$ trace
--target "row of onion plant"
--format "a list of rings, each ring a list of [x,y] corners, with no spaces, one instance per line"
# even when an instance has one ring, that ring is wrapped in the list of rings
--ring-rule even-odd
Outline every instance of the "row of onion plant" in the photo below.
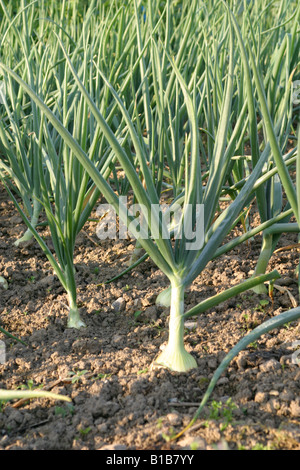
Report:
[[[64,144],[58,131],[45,121],[43,114],[33,101],[24,96],[24,90],[11,82],[10,78],[4,77],[5,92],[2,96],[5,113],[0,125],[2,158],[1,165],[7,188],[23,219],[28,228],[25,234],[16,244],[27,241],[34,235],[51,264],[68,296],[69,306],[68,326],[78,328],[85,325],[80,318],[77,305],[76,274],[73,260],[76,237],[86,222],[99,196],[87,173]],[[52,48],[40,39],[36,40],[27,32],[21,35],[5,9],[9,26],[13,29],[23,51],[23,62],[27,65],[28,75],[23,76],[31,87],[47,104],[80,143],[81,147],[88,152],[89,157],[106,177],[111,173],[111,164],[114,157],[99,134],[99,127],[91,115],[89,118],[87,107],[81,96],[77,93],[67,68],[61,67],[61,49],[57,48],[55,37],[52,31]],[[94,80],[93,73],[94,66],[91,59],[101,40],[101,35],[96,36],[88,46],[87,41],[93,8],[88,11],[81,33],[77,39],[77,46],[72,39],[73,58],[77,60],[79,70],[84,82],[100,107],[107,110],[109,120],[116,130],[118,127],[118,117],[112,108],[109,112],[109,101]],[[37,231],[37,225],[42,208],[50,230],[53,253]],[[27,8],[23,5],[22,12],[24,23],[31,23],[27,16]],[[14,193],[21,197],[23,209],[19,206]],[[59,27],[58,34],[68,38],[68,34]],[[30,56],[25,46],[30,43]],[[126,142],[126,134],[118,138]]]
[[[96,105],[75,68],[60,38],[57,37],[81,94],[119,162],[126,173],[144,218],[144,222],[140,227],[140,231],[136,230],[135,235],[141,245],[170,281],[171,291],[171,303],[168,344],[160,356],[156,359],[156,363],[177,371],[186,371],[196,366],[195,358],[185,350],[183,336],[184,294],[186,289],[203,270],[234,224],[245,204],[268,156],[267,152],[263,152],[251,175],[234,201],[214,220],[215,214],[227,169],[234,154],[235,144],[242,127],[243,119],[238,120],[228,142],[228,129],[230,121],[232,96],[234,85],[234,37],[231,25],[228,40],[229,60],[222,111],[213,150],[207,183],[205,188],[198,176],[201,172],[201,162],[198,143],[199,139],[197,117],[192,95],[189,91],[184,80],[175,63],[166,52],[167,56],[183,94],[189,121],[189,152],[184,150],[186,162],[185,169],[185,181],[183,209],[176,232],[181,235],[172,242],[172,233],[167,228],[165,219],[160,216],[160,202],[147,161],[147,157],[134,123],[131,119],[119,96],[100,70],[98,70],[117,103],[134,146],[137,160],[135,166],[102,114]],[[101,172],[80,144],[44,102],[17,74],[3,64],[1,68],[23,87],[47,120],[57,131],[92,179],[106,199],[115,209],[123,221],[128,225],[132,222],[132,218]],[[183,227],[194,227],[199,221],[196,217],[196,209],[200,204],[203,209],[203,216],[200,221],[203,227],[203,238],[199,246],[193,232],[187,234]],[[262,278],[257,277],[245,282],[241,290],[245,289],[271,277],[267,275]],[[142,174],[144,183],[139,179]],[[276,277],[277,273],[270,275]]]
[[[129,41],[135,52],[121,53],[120,40],[126,32],[125,10],[116,6],[109,28],[116,36],[117,58],[107,64],[103,56],[95,56],[95,46],[101,45],[106,52],[110,36],[100,35],[91,46],[86,42],[87,28],[71,49],[68,35],[53,32],[57,46],[55,59],[48,76],[62,70],[54,101],[49,100],[47,93],[33,85],[29,75],[22,75],[17,67],[0,63],[6,82],[14,90],[15,85],[27,108],[30,102],[38,124],[30,143],[38,161],[34,167],[40,183],[40,193],[33,198],[44,208],[51,232],[56,258],[51,252],[23,211],[9,187],[5,184],[23,219],[40,244],[69,295],[70,305],[69,326],[82,326],[77,309],[73,257],[75,238],[101,193],[135,236],[139,245],[169,280],[170,306],[169,335],[167,346],[154,362],[175,371],[185,372],[197,366],[195,359],[184,347],[184,321],[239,293],[275,279],[280,275],[275,271],[265,275],[266,266],[252,278],[184,312],[184,295],[186,290],[213,259],[262,231],[266,234],[289,230],[299,231],[298,189],[292,182],[287,165],[299,160],[299,149],[284,153],[292,122],[290,64],[296,61],[295,48],[299,36],[296,24],[297,15],[281,16],[276,27],[262,43],[263,54],[268,55],[268,43],[277,40],[282,24],[293,22],[292,41],[284,38],[280,51],[286,55],[286,65],[281,68],[276,53],[266,79],[257,63],[260,51],[255,40],[255,27],[251,27],[251,2],[234,2],[234,16],[226,3],[219,1],[215,6],[223,13],[215,19],[210,9],[193,0],[183,20],[181,15],[171,16],[178,2],[147,2],[145,12],[142,16],[139,2],[131,2],[134,19],[130,21]],[[226,357],[216,372],[199,410],[207,400],[219,375],[238,352],[258,336],[299,316],[299,309],[294,309],[266,322],[243,339]],[[112,173],[116,183],[118,176],[115,168],[121,168],[139,206],[140,220],[129,212],[122,199],[123,191],[116,192],[108,176]],[[254,200],[258,203],[262,224],[254,229],[246,228],[245,234],[223,243]],[[169,210],[163,215],[163,189],[171,190]],[[288,198],[288,205],[282,210],[277,188],[282,186]],[[250,142],[250,154],[245,158],[239,158],[246,142]],[[92,24],[97,2],[93,2],[88,12]],[[277,94],[273,76],[277,82],[286,86],[285,90]],[[3,147],[7,155],[11,150],[12,134]],[[287,227],[285,223],[293,214],[297,223]],[[273,108],[273,97],[281,98],[279,108]],[[225,209],[220,206],[220,199],[227,194]],[[11,179],[15,177],[8,164],[5,168]],[[129,57],[129,71],[122,67]],[[7,135],[7,126],[2,126],[3,136]],[[264,141],[259,145],[259,131]],[[9,120],[9,103],[5,105]],[[262,253],[266,251],[264,238]],[[114,30],[117,18],[120,22]],[[217,58],[222,62],[219,69]]]

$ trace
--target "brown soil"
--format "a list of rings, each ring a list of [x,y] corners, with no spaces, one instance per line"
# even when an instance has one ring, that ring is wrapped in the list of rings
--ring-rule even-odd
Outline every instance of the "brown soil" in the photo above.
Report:
[[[298,300],[297,280],[295,274],[299,253],[295,248],[273,254],[269,269],[277,269],[283,277],[278,282],[286,291],[274,290],[274,305],[267,296],[259,296],[250,291],[200,315],[186,331],[186,345],[197,361],[199,368],[183,375],[162,369],[151,369],[151,365],[167,338],[168,310],[155,306],[156,295],[167,286],[167,280],[149,259],[116,283],[102,284],[123,269],[133,249],[132,241],[100,241],[95,234],[96,223],[90,222],[79,235],[75,256],[79,299],[82,316],[88,327],[79,331],[66,328],[67,317],[66,296],[35,240],[20,249],[12,244],[25,228],[3,189],[0,195],[0,273],[9,283],[9,289],[0,291],[0,325],[12,334],[26,342],[26,346],[0,333],[0,340],[5,342],[6,360],[0,367],[0,389],[42,388],[71,397],[72,405],[47,399],[35,399],[30,401],[3,403],[0,410],[0,450],[111,449],[143,450],[168,449],[264,449],[300,450],[300,366],[291,358],[296,349],[294,342],[300,340],[300,322],[296,321],[264,336],[237,357],[220,379],[207,406],[193,428],[176,441],[168,442],[168,436],[188,424],[204,394],[210,378],[225,354],[245,333],[273,315],[293,307],[288,291]],[[260,236],[211,263],[196,280],[186,295],[186,308],[191,307],[200,301],[249,277],[255,266],[260,247]],[[298,241],[294,235],[282,236],[278,248]],[[121,312],[114,310],[113,302],[122,297]],[[41,233],[50,239],[45,228]],[[262,299],[270,301],[261,304]]]

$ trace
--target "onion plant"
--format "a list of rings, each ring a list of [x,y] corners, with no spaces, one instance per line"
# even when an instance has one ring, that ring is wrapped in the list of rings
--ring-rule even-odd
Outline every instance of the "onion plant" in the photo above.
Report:
[[[171,290],[171,301],[168,344],[162,353],[156,359],[155,363],[177,371],[186,371],[196,366],[195,358],[184,348],[184,294],[186,289],[203,270],[234,225],[250,194],[257,179],[260,175],[268,154],[263,152],[252,173],[236,198],[224,212],[214,219],[227,168],[234,154],[235,144],[243,123],[242,118],[235,124],[229,142],[228,135],[234,79],[234,41],[232,28],[230,26],[228,41],[223,43],[229,48],[229,61],[219,124],[213,149],[208,179],[205,187],[199,177],[201,173],[201,160],[199,150],[199,137],[194,98],[195,89],[190,92],[176,64],[166,51],[167,58],[182,91],[189,122],[187,129],[188,137],[184,151],[185,165],[184,173],[185,181],[183,209],[176,232],[181,237],[172,237],[167,227],[167,222],[161,215],[160,201],[147,160],[142,141],[120,97],[99,68],[98,72],[118,105],[136,153],[136,161],[135,166],[95,103],[76,71],[62,41],[58,38],[68,65],[84,100],[127,176],[143,215],[145,223],[134,234],[150,257],[169,279]],[[131,228],[134,219],[128,212],[127,208],[113,190],[94,163],[74,137],[57,117],[25,82],[13,71],[2,64],[2,70],[17,81],[39,108],[47,120],[57,131],[92,179],[107,201],[118,213],[121,220]],[[195,247],[196,236],[193,232],[197,219],[197,209],[200,204],[203,209],[204,216],[198,229],[203,230],[202,244]],[[244,290],[267,279],[278,277],[277,272],[245,282],[240,289]],[[183,227],[189,227],[189,232],[185,231]],[[233,292],[228,292],[227,297],[231,296]],[[144,183],[139,179],[142,174]]]
[[[287,168],[284,164],[284,160],[281,155],[279,143],[276,137],[275,131],[267,104],[267,99],[262,85],[262,81],[253,57],[251,49],[248,52],[250,58],[247,57],[246,48],[238,25],[235,18],[230,9],[228,9],[229,15],[229,20],[233,25],[238,39],[239,45],[243,59],[243,64],[247,72],[248,87],[250,83],[250,76],[249,63],[251,65],[263,116],[266,133],[269,139],[275,161],[277,165],[277,170],[286,189],[291,207],[286,214],[289,218],[292,212],[297,220],[297,224],[285,223],[274,224],[270,229],[272,234],[276,232],[276,228],[280,234],[283,230],[299,232],[299,180],[300,150],[298,145],[296,160],[296,188],[294,188],[287,172]],[[300,308],[297,307],[280,314],[265,321],[244,337],[228,352],[215,372],[212,378],[200,404],[190,423],[173,438],[178,438],[194,424],[210,397],[218,380],[232,360],[241,351],[254,341],[271,330],[275,329],[300,318]],[[300,126],[298,126],[298,132],[297,134],[298,142],[300,137]],[[190,314],[194,313],[192,308]]]
[[[38,199],[40,195],[40,187],[37,175],[38,159],[37,147],[33,143],[33,137],[38,131],[39,113],[34,103],[27,103],[22,90],[18,90],[10,80],[3,80],[3,89],[1,95],[1,109],[3,117],[0,123],[1,149],[3,156],[0,161],[0,171],[7,176],[22,199],[24,208],[30,219],[32,226],[36,227],[41,209]],[[23,78],[27,80],[33,89],[37,90],[40,86],[40,76],[36,68],[37,56],[32,33],[33,24],[32,17],[33,9],[26,6],[24,1],[21,2],[21,8],[13,19],[2,0],[0,1],[4,16],[3,22],[6,26],[5,33],[1,36],[0,48],[2,60],[12,65],[18,60],[18,67],[22,64],[24,68]],[[15,244],[19,245],[31,239],[32,233],[28,229],[22,237],[16,240]],[[10,48],[15,41],[17,45],[16,50],[21,52],[17,58],[11,53]],[[45,62],[41,58],[41,63]]]
[[[191,97],[183,80],[175,64],[172,65],[183,92],[187,109],[189,114],[191,134],[191,173],[185,168],[186,178],[191,177],[191,188],[186,187],[185,204],[195,206],[200,201],[204,206],[204,222],[206,226],[204,246],[194,252],[183,247],[182,241],[175,240],[175,251],[172,250],[172,245],[165,245],[164,238],[156,238],[152,235],[156,228],[160,226],[160,219],[154,220],[154,228],[149,224],[148,228],[157,246],[149,244],[150,240],[139,239],[141,244],[170,279],[171,292],[170,333],[168,345],[161,355],[155,361],[174,370],[187,370],[196,364],[183,348],[183,297],[185,289],[204,268],[208,260],[212,258],[212,251],[216,251],[220,243],[220,239],[224,239],[238,214],[253,188],[256,179],[260,173],[268,155],[267,150],[261,154],[249,179],[236,199],[226,211],[226,217],[222,216],[212,224],[212,220],[218,200],[217,196],[214,205],[209,205],[207,201],[212,202],[215,192],[220,193],[225,172],[220,171],[220,163],[224,152],[230,114],[230,104],[232,96],[233,50],[232,32],[230,28],[231,36],[230,49],[231,53],[230,58],[231,68],[228,75],[226,91],[217,142],[215,146],[213,156],[215,161],[211,163],[208,183],[204,191],[197,188],[197,181],[193,179],[200,167],[197,139],[196,115]],[[150,176],[147,172],[143,153],[131,122],[117,94],[107,82],[108,86],[119,104],[130,131],[133,143],[137,146],[136,150],[139,155],[139,160],[145,181],[151,186]],[[102,124],[103,131],[112,146],[117,146],[114,138],[102,117],[97,110],[77,78],[78,85],[88,101],[92,111]],[[136,174],[130,172],[129,179],[141,205],[146,208],[145,217],[147,217],[148,201],[140,187],[136,185]],[[105,186],[90,166],[90,173],[105,195],[109,196],[109,187]],[[119,149],[117,153],[120,161],[124,168],[129,168],[125,156],[121,154]],[[146,196],[154,197],[150,202],[157,206],[157,195],[148,189]],[[222,163],[228,164],[230,154],[225,152],[225,158]],[[88,166],[87,160],[80,154],[82,163]],[[115,198],[108,198],[111,202],[117,208]],[[119,205],[119,215],[123,217],[124,208],[120,209]],[[68,62],[75,76],[77,75],[70,61]],[[168,253],[161,251],[161,246],[168,249]],[[160,258],[160,254],[169,255],[164,257],[164,261]],[[279,155],[276,162],[281,163]],[[161,230],[166,233],[164,226]],[[277,145],[273,141],[273,148]],[[234,131],[232,136],[236,139]],[[162,218],[161,224],[165,223]],[[166,260],[168,265],[164,266]],[[197,313],[195,308],[193,314]],[[184,220],[185,213],[181,220]]]
[[[32,151],[36,161],[26,164],[32,173],[33,188],[38,188],[30,194],[31,186],[27,185],[22,171],[24,167],[18,160],[14,149],[22,150],[25,162],[27,163],[27,156],[18,139],[19,127],[14,123],[15,133],[10,133],[1,122],[0,128],[2,133],[2,151],[8,162],[7,164],[2,162],[5,173],[18,188],[20,194],[30,195],[35,205],[44,209],[50,231],[54,252],[51,251],[36,229],[38,211],[34,221],[29,219],[18,203],[11,189],[7,185],[7,178],[5,184],[31,235],[34,235],[50,262],[68,296],[69,307],[68,326],[78,328],[85,325],[80,318],[77,303],[76,283],[75,279],[76,273],[73,260],[76,237],[82,228],[94,207],[99,194],[87,174],[66,146],[57,130],[46,122],[42,111],[33,103],[32,112],[36,122],[34,133],[30,138]],[[40,83],[39,94],[52,110],[55,115],[62,117],[63,125],[71,130],[73,138],[78,140],[82,148],[88,149],[89,157],[107,178],[111,171],[111,163],[114,157],[99,135],[99,128],[93,119],[89,119],[87,107],[83,99],[76,94],[66,67],[63,72],[55,67],[61,59],[45,46],[41,53],[43,61],[47,61],[46,77],[58,85],[57,90],[52,86],[49,98],[49,90],[45,91],[41,85],[44,78],[42,65],[38,71]],[[103,102],[103,95],[94,93],[93,84],[93,64],[89,58],[94,48],[83,48],[84,54],[80,54],[79,49],[85,39],[85,35],[88,24],[89,15],[83,28],[82,34],[72,55],[81,65],[79,69],[84,81],[95,98],[104,108],[109,104],[107,99]],[[12,112],[6,102],[7,114],[15,111],[15,102],[11,101]],[[36,88],[30,87],[37,94]],[[120,140],[126,141],[123,136]]]
[[[289,210],[264,220],[259,227],[229,242],[223,243],[268,178],[272,176],[272,169],[267,167],[271,152],[293,213],[298,211],[297,200],[270,115],[263,82],[254,57],[250,54],[250,67],[237,23],[225,12],[217,21],[200,8],[195,0],[191,4],[184,29],[183,41],[176,44],[176,38],[182,34],[183,22],[180,14],[173,18],[171,14],[171,2],[166,2],[163,14],[159,16],[158,3],[148,0],[145,19],[138,11],[139,2],[133,1],[134,17],[132,41],[137,43],[129,71],[118,74],[119,68],[127,57],[119,51],[120,62],[109,62],[122,82],[114,83],[114,74],[110,73],[102,56],[94,55],[95,47],[88,48],[83,33],[77,46],[70,48],[64,34],[56,33],[59,62],[53,68],[61,73],[60,90],[52,104],[15,70],[1,62],[0,67],[6,79],[17,83],[39,111],[41,120],[35,142],[39,151],[38,168],[42,191],[41,200],[46,212],[57,260],[32,225],[32,231],[51,262],[70,299],[70,326],[81,326],[76,303],[76,289],[72,256],[75,238],[93,204],[95,195],[102,194],[153,261],[169,280],[171,297],[168,344],[154,362],[175,371],[187,371],[197,365],[194,357],[184,348],[184,320],[250,288],[278,277],[277,272],[257,276],[204,302],[190,311],[184,313],[184,295],[186,290],[206,267],[209,261],[290,214]],[[251,159],[249,165],[252,169],[242,181],[235,180],[235,196],[223,210],[219,204],[234,167],[233,163],[249,130],[250,135]],[[123,169],[139,207],[140,219],[131,214],[121,195],[111,185],[107,175],[116,169],[109,165],[114,161]],[[255,93],[257,93],[266,135],[266,145],[259,151],[257,130]],[[166,165],[171,179],[171,203],[167,212],[163,214],[162,188],[169,188],[164,178]],[[221,58],[222,65],[216,83],[212,78],[217,70],[216,56]],[[92,44],[104,47],[102,41],[107,45],[109,36],[103,35]],[[123,36],[125,31],[121,10],[116,10],[122,16],[118,32]],[[218,26],[220,45],[213,39],[213,32]],[[245,83],[245,92],[237,86],[241,76]],[[11,194],[26,224],[31,225]],[[197,63],[191,64],[186,50],[191,52]],[[234,29],[240,48],[235,48]],[[200,26],[197,30],[193,20],[196,16]],[[203,134],[207,136],[206,149],[202,138]],[[160,27],[164,32],[163,41],[159,34]],[[199,30],[198,42],[192,39]],[[85,200],[89,201],[88,211],[84,207]],[[172,33],[170,26],[173,20],[175,24]],[[83,129],[78,126],[78,122],[84,123]],[[90,190],[96,188],[92,198]],[[214,105],[209,102],[213,95]]]
[[[273,150],[275,142],[272,136],[276,135],[278,145],[275,151],[275,155],[285,150],[290,135],[293,129],[294,115],[292,96],[293,89],[292,84],[293,77],[296,71],[294,68],[295,53],[299,48],[299,33],[297,37],[297,27],[300,11],[299,7],[293,16],[295,19],[291,26],[291,33],[283,36],[281,44],[277,39],[277,46],[273,54],[270,59],[272,66],[269,67],[265,81],[267,89],[265,101],[273,127],[271,134],[266,130],[264,125],[262,130],[273,140]],[[283,174],[283,165],[278,165],[282,167],[278,174],[267,180],[265,184],[257,194],[257,199],[261,220],[263,221],[275,216],[281,211],[283,206],[281,181],[279,176],[282,175],[289,197],[287,208],[292,203],[295,211],[296,205],[292,196],[291,182]],[[286,231],[298,231],[298,224],[287,224],[290,219],[289,217],[282,220],[281,224],[274,226],[263,233],[262,247],[260,256],[258,260],[255,272],[260,274],[265,272],[270,258],[275,248],[282,233]],[[253,121],[253,134],[258,141],[258,125]],[[272,155],[270,157],[268,165],[270,169],[276,165]],[[265,288],[259,285],[255,290],[258,292],[264,292]],[[265,107],[264,118],[267,118]],[[279,30],[274,29],[274,34]],[[255,58],[251,59],[254,63]]]

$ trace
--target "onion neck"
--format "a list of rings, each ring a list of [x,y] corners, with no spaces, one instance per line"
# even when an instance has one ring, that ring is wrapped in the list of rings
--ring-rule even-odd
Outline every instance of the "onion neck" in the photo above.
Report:
[[[77,308],[76,299],[75,301],[73,297],[70,293],[68,294],[69,300],[69,307],[70,307],[69,311],[67,327],[70,328],[74,328],[79,329],[83,327],[86,327],[86,324],[81,320],[78,307]]]
[[[273,239],[271,234],[264,234],[263,237],[261,250],[260,255],[257,262],[255,272],[255,276],[266,273],[266,270],[272,255],[272,243]],[[255,293],[260,294],[268,293],[267,292],[267,290],[263,283],[258,285],[252,289]]]
[[[35,200],[34,199],[33,206],[33,212],[32,217],[30,222],[31,226],[35,229],[38,223],[40,213],[41,209],[41,204]],[[30,241],[33,237],[33,233],[31,229],[27,227],[27,229],[21,238],[17,239],[14,243],[15,246],[19,246],[26,242]]]
[[[184,300],[185,286],[175,281],[171,282],[171,302],[169,326],[169,336],[167,346],[155,361],[155,364],[163,366],[173,371],[181,372],[185,372],[193,368],[197,367],[197,363],[191,354],[187,352],[184,346]]]

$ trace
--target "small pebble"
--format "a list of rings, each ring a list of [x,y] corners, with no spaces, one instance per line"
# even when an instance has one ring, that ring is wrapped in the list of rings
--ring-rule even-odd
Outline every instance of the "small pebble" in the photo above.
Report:
[[[182,423],[182,419],[177,413],[173,412],[174,413],[170,413],[167,415],[167,419],[171,426],[180,426]]]
[[[116,312],[120,312],[125,310],[126,303],[123,297],[120,297],[112,303],[112,307]]]
[[[267,393],[263,392],[257,392],[255,396],[254,401],[257,403],[262,403],[266,401],[267,401]]]
[[[259,367],[262,372],[266,372],[275,371],[281,369],[281,366],[279,362],[274,359],[270,359],[269,361],[265,362],[259,366]]]
[[[299,418],[300,416],[300,404],[299,400],[293,400],[290,405],[290,412],[292,417]]]

